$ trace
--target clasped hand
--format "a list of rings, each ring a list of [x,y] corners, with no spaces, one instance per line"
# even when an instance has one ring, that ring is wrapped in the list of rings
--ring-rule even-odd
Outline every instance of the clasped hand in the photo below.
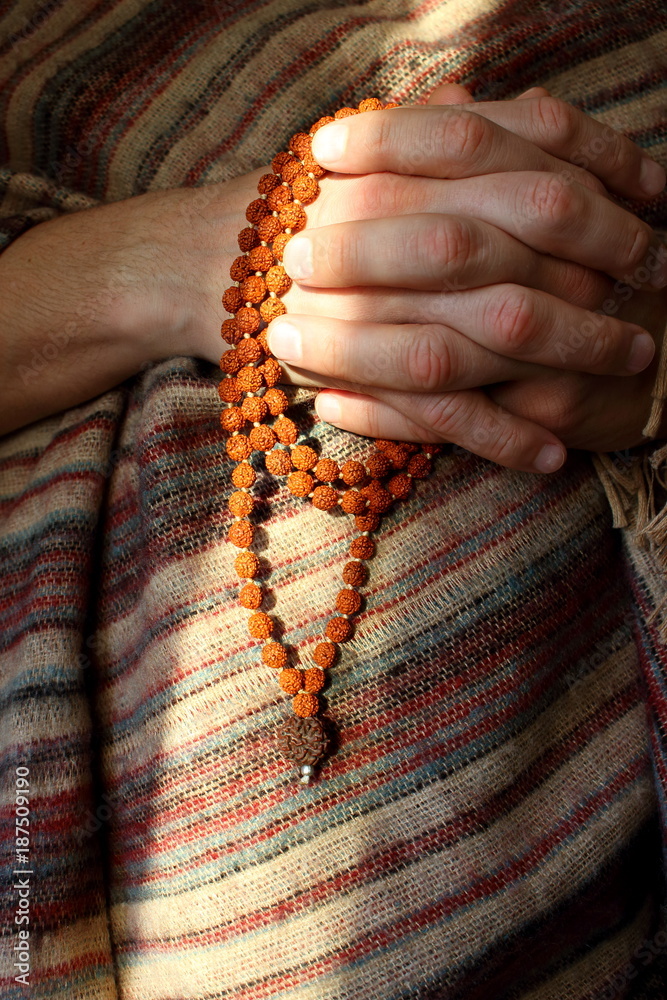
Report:
[[[653,197],[664,187],[664,171],[627,138],[537,88],[516,101],[475,103],[462,87],[450,85],[433,94],[429,105],[363,113],[320,128],[313,141],[314,156],[332,173],[323,179],[318,200],[308,207],[308,226],[287,244],[284,264],[295,283],[284,298],[289,314],[271,323],[268,339],[273,353],[286,362],[292,383],[329,387],[316,396],[318,415],[340,427],[373,437],[454,443],[508,467],[526,471],[554,471],[567,457],[563,446],[599,450],[623,448],[641,443],[666,315],[667,253],[649,226],[619,205],[610,192],[637,200]]]

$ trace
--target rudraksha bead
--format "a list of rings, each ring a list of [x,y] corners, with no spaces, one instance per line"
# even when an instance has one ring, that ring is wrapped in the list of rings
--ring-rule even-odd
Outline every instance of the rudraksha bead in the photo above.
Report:
[[[301,691],[294,696],[292,703],[295,714],[301,717],[306,717],[315,716],[318,710],[319,704],[317,696],[311,693]]]
[[[306,692],[313,693],[318,693],[324,686],[325,680],[325,676],[322,669],[316,668],[307,668],[303,673],[303,687]]]
[[[253,450],[257,450],[267,452],[273,448],[277,439],[273,429],[265,425],[261,425],[251,429],[248,436]]]
[[[330,510],[338,504],[339,496],[337,491],[328,485],[321,485],[314,488],[312,499],[312,504],[319,509],[324,510]]]
[[[255,584],[249,583],[241,588],[239,595],[240,603],[247,609],[255,610],[260,607],[262,600],[262,589]]]
[[[285,294],[291,286],[292,281],[282,265],[275,265],[269,269],[266,275],[266,286],[270,292],[274,292],[278,296]]]
[[[345,564],[342,576],[344,582],[354,587],[359,587],[363,585],[367,579],[368,571],[364,564],[360,562],[353,561]]]
[[[228,538],[231,543],[238,547],[243,548],[249,547],[252,543],[254,535],[254,527],[250,522],[243,520],[233,522],[230,526],[228,533]]]
[[[367,504],[366,498],[358,491],[350,488],[343,493],[340,499],[340,505],[345,513],[355,514],[359,514],[366,510]]]
[[[255,553],[244,551],[237,555],[235,562],[235,569],[240,578],[249,579],[254,578],[259,573],[259,560]]]
[[[241,409],[233,406],[223,410],[220,415],[220,423],[224,430],[230,433],[240,430],[246,424],[246,419]]]
[[[273,423],[273,428],[279,440],[282,444],[292,444],[296,442],[298,432],[295,424],[291,419],[281,416]]]
[[[274,475],[279,476],[287,475],[292,469],[290,457],[288,452],[282,449],[275,449],[267,453],[265,457],[266,468]]]
[[[269,323],[277,317],[286,313],[286,308],[280,299],[271,297],[264,300],[260,306],[260,313],[261,317],[265,322]]]
[[[227,439],[225,447],[228,455],[234,461],[241,461],[248,458],[252,452],[252,448],[246,435],[238,434]]]
[[[352,630],[352,626],[348,619],[340,617],[330,619],[327,625],[325,632],[328,638],[334,642],[340,643],[345,641],[350,637]]]
[[[260,244],[261,240],[258,231],[251,227],[246,227],[239,233],[238,240],[239,249],[243,252],[247,252]]]
[[[293,496],[307,497],[313,489],[314,483],[312,477],[305,472],[299,471],[295,471],[288,476],[287,481],[287,486],[290,492]]]
[[[261,348],[252,338],[246,338],[239,342],[236,348],[237,353],[245,365],[258,361],[263,355]]]
[[[247,396],[243,401],[241,407],[242,412],[248,421],[252,423],[263,421],[268,413],[268,406],[263,398]]]
[[[242,339],[243,333],[235,319],[229,318],[222,322],[221,327],[221,336],[229,344],[233,345]]]
[[[244,305],[236,312],[235,320],[238,328],[242,335],[247,334],[251,336],[258,330],[261,322],[261,316],[257,309],[251,306],[249,307]]]
[[[279,235],[283,228],[278,218],[271,215],[261,220],[257,227],[257,233],[260,241],[270,243]]]
[[[253,468],[246,462],[242,462],[234,468],[231,475],[232,481],[237,488],[249,488],[255,482],[256,474]]]
[[[308,446],[302,445],[298,445],[292,449],[291,456],[294,468],[304,471],[309,471],[315,467],[318,461],[318,456],[316,451]]]
[[[231,512],[234,516],[241,517],[245,517],[251,513],[254,508],[254,500],[252,496],[243,490],[239,490],[232,493],[229,499],[228,505]]]
[[[263,373],[261,367],[244,366],[236,374],[240,388],[245,392],[255,392],[259,390],[264,383]]]
[[[327,458],[322,458],[317,463],[314,469],[314,474],[321,482],[330,483],[340,477],[340,471],[337,462]]]
[[[284,413],[289,404],[288,398],[284,391],[277,388],[273,387],[268,389],[264,394],[263,399],[267,405],[270,413],[275,416]]]
[[[267,386],[272,387],[279,381],[282,375],[282,370],[280,364],[273,358],[268,358],[258,369],[261,373]]]
[[[247,256],[243,255],[236,258],[233,262],[230,269],[230,277],[235,281],[242,281],[250,274],[252,269]]]
[[[275,258],[272,250],[267,246],[260,245],[250,251],[247,258],[252,271],[258,271],[266,272],[275,262]]]
[[[347,460],[341,468],[341,477],[347,485],[352,486],[359,484],[366,478],[366,471],[363,465],[359,462],[352,460]]]
[[[272,634],[274,626],[273,620],[265,612],[257,612],[250,616],[248,622],[248,627],[250,632],[253,637],[262,639],[267,638]]]
[[[336,645],[332,642],[322,642],[317,644],[313,652],[313,660],[323,669],[328,669],[333,663],[336,657]]]
[[[362,535],[356,538],[351,542],[350,549],[350,553],[352,557],[362,559],[371,559],[374,553],[374,543],[371,538]]]
[[[357,613],[361,606],[361,596],[354,590],[345,588],[339,591],[336,600],[336,609],[343,614],[353,614]]]
[[[269,642],[262,647],[262,659],[265,664],[274,669],[280,669],[284,667],[287,662],[287,652],[284,646],[277,642]]]
[[[218,393],[221,399],[226,402],[233,403],[240,402],[242,398],[242,392],[238,385],[237,380],[233,377],[228,377],[221,380],[218,384]]]
[[[288,667],[281,670],[278,680],[282,688],[289,694],[294,694],[303,688],[303,676],[301,671],[297,669]]]

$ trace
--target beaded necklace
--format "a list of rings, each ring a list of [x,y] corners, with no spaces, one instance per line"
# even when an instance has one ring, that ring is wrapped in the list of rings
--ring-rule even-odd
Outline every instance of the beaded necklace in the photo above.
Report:
[[[429,476],[437,447],[375,439],[376,450],[364,463],[350,459],[341,465],[298,442],[298,426],[285,415],[290,401],[276,384],[285,378],[282,367],[270,352],[266,338],[267,324],[287,310],[281,299],[292,283],[281,263],[287,240],[306,226],[305,206],[317,199],[320,179],[327,173],[313,158],[310,141],[317,130],[331,121],[360,113],[399,106],[372,98],[362,100],[357,108],[345,107],[316,121],[309,131],[296,133],[289,142],[289,152],[279,152],[272,162],[272,173],[263,174],[258,183],[258,195],[245,210],[249,225],[237,237],[241,254],[231,264],[230,277],[234,284],[225,291],[221,302],[231,316],[222,323],[221,336],[232,347],[221,356],[220,365],[224,375],[217,388],[225,406],[220,415],[227,455],[235,464],[231,478],[236,489],[228,500],[233,519],[227,539],[241,550],[235,560],[235,570],[243,582],[239,595],[241,605],[252,612],[247,622],[251,636],[264,642],[260,655],[265,665],[278,671],[278,683],[291,698],[292,712],[278,738],[284,758],[300,768],[300,781],[307,785],[330,743],[322,719],[317,716],[327,671],[336,661],[338,645],[352,638],[352,619],[362,606],[359,589],[368,579],[367,561],[374,557],[375,545],[371,536],[394,501],[408,497],[414,480]],[[343,585],[335,601],[336,614],[327,623],[324,635],[311,652],[313,665],[301,670],[288,664],[288,647],[273,638],[274,620],[260,609],[266,591],[255,581],[260,573],[259,559],[251,549],[255,529],[250,517],[256,503],[250,491],[257,474],[248,460],[253,452],[263,452],[265,468],[274,476],[287,476],[287,488],[293,496],[310,500],[317,509],[330,512],[336,505],[353,517],[359,534],[352,541],[342,575]]]

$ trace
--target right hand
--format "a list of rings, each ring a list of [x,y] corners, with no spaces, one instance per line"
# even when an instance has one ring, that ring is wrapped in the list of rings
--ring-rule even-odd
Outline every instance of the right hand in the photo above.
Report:
[[[290,324],[301,332],[301,356],[288,369],[292,382],[346,389],[348,393],[323,392],[343,406],[337,425],[369,436],[453,442],[510,467],[536,471],[534,460],[543,445],[560,442],[541,426],[507,413],[503,436],[491,435],[480,449],[480,426],[491,416],[498,427],[498,409],[479,388],[485,384],[532,378],[549,368],[623,376],[634,336],[645,332],[637,325],[608,315],[593,338],[584,338],[580,349],[563,351],[563,331],[579,329],[609,296],[616,278],[635,273],[657,241],[648,226],[614,203],[599,179],[566,161],[590,150],[589,167],[621,194],[638,196],[644,158],[635,144],[563,104],[542,95],[515,102],[496,102],[467,109],[405,108],[350,117],[343,124],[356,137],[335,166],[361,176],[334,174],[323,179],[320,197],[308,210],[309,224],[285,249],[286,268],[294,270],[297,241],[311,243],[313,272],[286,293]],[[541,131],[547,107],[561,110],[570,127],[554,135]],[[443,157],[448,129],[457,153]],[[325,166],[334,165],[318,152],[316,140],[313,150]],[[651,350],[634,371],[647,367]],[[438,142],[428,133],[433,121]],[[275,320],[270,335],[285,322]],[[455,391],[457,407],[449,405]]]

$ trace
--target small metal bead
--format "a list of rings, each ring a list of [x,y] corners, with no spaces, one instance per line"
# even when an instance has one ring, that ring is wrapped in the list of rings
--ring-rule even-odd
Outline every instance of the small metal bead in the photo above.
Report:
[[[310,779],[314,772],[314,769],[312,765],[302,765],[300,770],[301,774],[301,778],[299,779],[302,784],[309,784]]]
[[[277,211],[273,211],[272,213],[273,217],[278,217],[279,213]]]
[[[250,308],[252,307],[252,303],[249,301],[248,300],[245,304],[246,308]]]
[[[292,233],[292,229],[290,228],[286,228],[285,231],[286,234],[291,235]]]
[[[308,172],[308,177],[312,179],[315,179],[315,176],[313,172]]]
[[[261,193],[260,198],[266,200],[267,196],[266,194],[262,194]]]
[[[255,274],[255,276],[263,276],[263,272],[259,271],[256,271]]]

